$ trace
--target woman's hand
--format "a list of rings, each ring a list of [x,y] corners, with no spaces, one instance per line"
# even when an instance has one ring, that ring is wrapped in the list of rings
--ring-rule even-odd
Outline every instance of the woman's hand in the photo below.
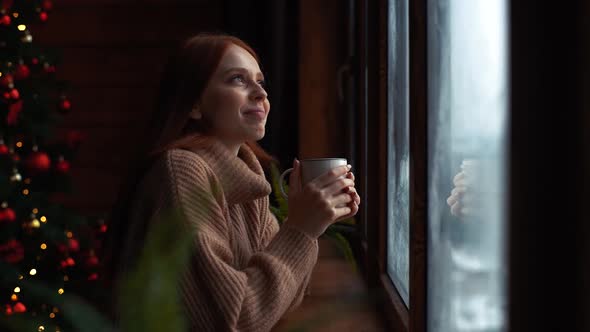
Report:
[[[348,166],[339,166],[311,181],[302,188],[301,183],[301,166],[298,160],[295,160],[290,178],[290,187],[288,201],[289,205],[288,224],[302,231],[311,237],[318,238],[331,224],[355,215],[358,211],[358,206],[360,199],[355,189],[354,177]]]
[[[467,187],[465,179],[465,175],[463,171],[461,171],[454,177],[453,181],[454,187],[451,192],[451,195],[447,199],[447,203],[450,207],[451,214],[459,217],[463,217],[463,209],[464,207],[463,198],[467,190]]]

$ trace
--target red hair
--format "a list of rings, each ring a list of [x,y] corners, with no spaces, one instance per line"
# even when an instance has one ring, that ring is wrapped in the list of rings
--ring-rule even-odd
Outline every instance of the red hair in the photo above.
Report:
[[[232,45],[236,45],[246,50],[259,62],[259,58],[252,48],[239,38],[223,34],[202,33],[186,40],[170,58],[163,72],[154,113],[149,125],[147,138],[149,142],[143,148],[125,180],[109,219],[109,234],[103,255],[105,264],[104,281],[108,287],[117,275],[119,252],[123,247],[128,231],[128,217],[137,186],[155,158],[165,151],[176,148],[185,149],[208,145],[212,137],[207,135],[208,128],[205,123],[192,119],[189,115],[194,105],[200,98],[227,49]],[[262,149],[256,142],[245,142],[253,151],[263,166],[267,167],[276,160]]]
[[[204,90],[218,66],[226,50],[232,45],[237,45],[248,52],[259,62],[259,58],[255,51],[246,43],[237,37],[228,35],[203,33],[186,40],[178,51],[169,61],[164,71],[161,82],[160,93],[157,102],[155,115],[151,125],[151,138],[155,139],[148,154],[152,156],[156,156],[168,150],[178,148],[184,149],[206,145],[211,137],[207,136],[208,129],[205,122],[192,119],[189,115],[195,103],[200,100]],[[255,142],[246,142],[264,166],[275,160]]]

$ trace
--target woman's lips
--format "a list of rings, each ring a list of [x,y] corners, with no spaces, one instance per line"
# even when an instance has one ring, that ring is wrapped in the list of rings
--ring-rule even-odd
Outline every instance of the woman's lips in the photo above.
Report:
[[[243,112],[244,115],[250,117],[252,117],[258,119],[264,119],[266,115],[265,112],[266,111],[253,109],[251,110],[247,110]]]

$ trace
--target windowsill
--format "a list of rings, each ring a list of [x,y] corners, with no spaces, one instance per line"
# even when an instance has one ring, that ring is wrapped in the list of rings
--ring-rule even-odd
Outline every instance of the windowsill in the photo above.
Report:
[[[322,332],[333,331],[385,331],[385,326],[368,299],[368,290],[360,274],[354,271],[353,267],[343,258],[333,244],[328,239],[319,239],[320,254],[310,282],[309,293],[298,308],[291,312],[286,314],[272,330],[276,332],[287,331],[298,329],[306,331]]]

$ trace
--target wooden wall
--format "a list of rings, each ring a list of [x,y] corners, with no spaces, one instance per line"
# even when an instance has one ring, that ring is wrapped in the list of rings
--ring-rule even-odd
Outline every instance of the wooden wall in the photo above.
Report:
[[[345,12],[346,1],[336,0],[300,0],[299,50],[299,158],[336,157],[346,156],[347,140],[344,128],[346,121],[346,112],[338,100],[338,88],[337,73],[339,69],[347,60],[346,48],[347,30]]]
[[[34,43],[56,49],[62,56],[62,64],[57,67],[58,77],[69,81],[72,87],[68,94],[74,107],[63,123],[62,129],[78,129],[88,134],[79,154],[71,166],[76,195],[69,199],[69,204],[85,213],[96,213],[107,212],[114,202],[121,178],[125,171],[135,147],[143,143],[142,134],[153,103],[161,69],[168,53],[177,42],[186,37],[203,30],[220,30],[223,23],[223,8],[218,0],[54,0],[54,9],[45,25],[32,27]]]

